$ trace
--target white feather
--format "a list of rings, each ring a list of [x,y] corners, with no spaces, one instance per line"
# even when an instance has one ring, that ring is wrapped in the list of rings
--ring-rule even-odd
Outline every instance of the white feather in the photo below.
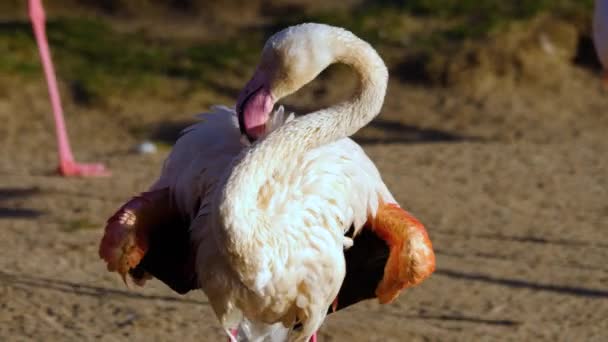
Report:
[[[242,139],[238,126],[237,115],[233,109],[219,106],[200,116],[201,121],[184,130],[164,164],[160,178],[152,189],[168,187],[182,215],[190,219],[192,240],[197,246],[197,267],[198,279],[222,325],[226,328],[241,324],[240,331],[253,341],[276,338],[283,339],[288,332],[290,339],[302,340],[318,329],[343,280],[345,270],[343,248],[353,243],[343,236],[351,226],[358,232],[382,202],[395,202],[375,166],[361,148],[349,138],[343,138],[292,154],[288,152],[302,149],[296,136],[312,137],[322,127],[332,123],[321,116],[319,120],[286,114],[282,107],[274,112],[267,126],[267,137],[252,145]],[[328,134],[344,136],[353,130],[352,126],[363,125],[376,115],[381,105],[386,85],[386,69],[373,49],[346,31],[323,25],[309,24],[283,34],[293,39],[300,38],[310,43],[302,45],[314,49],[314,36],[322,43],[330,34],[368,54],[354,58],[355,62],[368,59],[375,63],[369,66],[377,79],[373,93],[362,93],[366,100],[357,105],[362,117],[354,117],[336,127],[326,127]],[[243,168],[243,160],[256,149],[263,161],[273,157],[257,145],[270,143],[270,139],[282,142],[273,147],[288,157],[268,163],[259,160],[254,166],[254,180],[262,184],[259,188],[247,183],[237,186],[226,179],[236,173],[236,166]],[[324,53],[306,61],[317,61],[312,65],[298,65],[298,74],[307,68],[323,69],[328,63]],[[223,217],[214,200],[228,196],[227,203],[235,214]],[[230,186],[256,193],[255,198],[231,197]],[[291,53],[298,53],[297,48],[274,36],[270,41],[284,46]],[[298,321],[302,321],[303,329],[298,333],[281,328],[281,324],[291,328]],[[240,227],[243,233],[231,233],[227,225]],[[308,122],[312,125],[310,129],[295,130]],[[247,246],[246,253],[234,250],[239,246]],[[343,53],[342,45],[333,45]]]
[[[376,212],[379,203],[395,201],[382,180],[376,167],[361,148],[348,137],[312,150],[293,163],[300,165],[296,172],[279,174],[268,186],[273,195],[268,204],[268,210],[277,214],[273,217],[279,230],[276,238],[297,240],[293,236],[301,234],[301,227],[307,227],[310,246],[318,251],[330,249],[338,251],[343,247],[329,246],[322,242],[328,240],[343,243],[343,235],[352,224],[358,233],[367,220],[367,216]],[[237,288],[240,284],[224,274],[231,268],[225,263],[215,230],[210,228],[209,212],[212,196],[223,175],[231,165],[233,160],[246,146],[241,142],[236,113],[227,107],[217,106],[211,112],[198,116],[202,121],[184,130],[164,164],[161,176],[152,189],[169,187],[181,213],[192,220],[193,238],[199,245],[198,259],[203,266],[199,275],[203,282],[214,277],[226,286]],[[303,276],[316,277],[307,273],[306,267],[318,262],[316,253],[309,250],[293,255],[286,251],[276,251],[274,256],[265,256],[268,267],[259,274],[257,289],[262,295],[271,296],[275,292],[286,291],[286,297],[292,297],[291,289],[281,288],[281,284],[291,284],[283,278],[294,278]],[[272,278],[274,271],[283,268],[282,262],[287,257],[289,264],[300,264],[276,280]],[[226,316],[225,325],[233,326],[239,323],[242,317],[233,302],[233,316]],[[220,287],[207,293],[211,302],[222,298],[225,289]],[[308,299],[304,294],[297,296],[297,306],[305,306]],[[328,274],[335,272],[330,264],[325,268]],[[269,282],[275,282],[275,288],[264,288]],[[324,222],[322,226],[313,225],[320,220]],[[338,253],[333,258],[342,259],[342,254]]]

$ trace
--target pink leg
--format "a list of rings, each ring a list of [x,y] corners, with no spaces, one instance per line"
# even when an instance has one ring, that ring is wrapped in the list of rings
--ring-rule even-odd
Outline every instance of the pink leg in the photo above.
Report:
[[[317,342],[317,335],[316,333],[312,335],[309,342]],[[238,333],[237,329],[231,329],[230,331],[233,336],[236,337],[237,337]],[[230,340],[228,341],[230,342]]]
[[[45,26],[45,15],[41,0],[29,0],[29,13],[37,42],[46,78],[56,126],[56,132],[58,141],[59,157],[60,160],[59,171],[63,176],[107,176],[111,173],[101,164],[80,164],[75,161],[72,154],[68,139],[64,121],[62,108],[53,66],[46,37]]]

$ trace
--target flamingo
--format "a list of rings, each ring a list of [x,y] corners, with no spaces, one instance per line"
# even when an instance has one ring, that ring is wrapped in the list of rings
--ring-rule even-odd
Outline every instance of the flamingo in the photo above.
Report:
[[[598,57],[604,69],[603,81],[605,86],[608,87],[608,0],[596,0],[595,5],[593,23],[593,35],[594,43]]]
[[[370,45],[345,29],[321,24],[308,23],[287,28],[271,36],[266,43],[257,70],[237,98],[236,109],[216,107],[201,116],[201,121],[184,130],[164,163],[160,177],[149,190],[126,203],[108,221],[98,252],[109,270],[118,272],[126,283],[128,275],[138,286],[154,276],[179,293],[201,288],[207,296],[214,312],[230,339],[316,341],[316,333],[327,315],[362,300],[376,298],[382,303],[392,302],[405,288],[417,285],[431,275],[435,266],[434,252],[425,228],[415,217],[400,207],[382,180],[378,170],[359,145],[348,137],[372,120],[382,107],[388,80],[388,71],[382,59]],[[348,101],[295,118],[274,105],[278,100],[296,91],[333,63],[348,64],[358,73],[360,84],[355,95]]]
[[[73,156],[69,142],[64,119],[63,112],[54,69],[50,53],[46,36],[45,23],[45,13],[41,0],[29,0],[29,14],[32,24],[34,33],[38,47],[46,79],[54,117],[58,145],[59,165],[59,171],[62,176],[107,176],[110,174],[103,164],[98,163],[90,164],[85,164],[76,162]]]

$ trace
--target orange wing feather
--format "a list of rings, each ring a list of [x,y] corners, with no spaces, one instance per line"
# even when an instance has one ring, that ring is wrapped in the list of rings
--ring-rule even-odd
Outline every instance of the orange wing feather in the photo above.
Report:
[[[390,252],[384,270],[383,278],[376,289],[376,295],[382,304],[392,302],[404,288],[415,286],[430,276],[435,271],[435,257],[430,239],[423,225],[412,215],[395,204],[389,203],[380,206],[376,216],[369,220],[372,231],[388,244]]]

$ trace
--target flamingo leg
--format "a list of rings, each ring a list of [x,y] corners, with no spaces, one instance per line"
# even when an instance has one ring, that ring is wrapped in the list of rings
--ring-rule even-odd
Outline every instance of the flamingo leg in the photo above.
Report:
[[[236,329],[230,329],[230,332],[235,339],[238,337],[238,330]],[[310,342],[316,342],[318,341],[317,337],[317,333],[316,333],[312,335],[309,341]],[[233,339],[229,339],[228,342],[231,342],[232,340]]]
[[[60,163],[59,164],[59,171],[62,176],[108,176],[110,173],[103,164],[82,164],[78,163],[74,160],[67,135],[57,83],[46,36],[45,25],[45,15],[41,0],[29,0],[29,13],[38,47],[46,78],[53,111],[58,145]]]
[[[232,338],[230,338],[229,337],[228,342],[232,342],[232,341],[237,339],[238,337],[238,329],[234,328],[232,329],[230,329],[230,333],[232,336]]]

